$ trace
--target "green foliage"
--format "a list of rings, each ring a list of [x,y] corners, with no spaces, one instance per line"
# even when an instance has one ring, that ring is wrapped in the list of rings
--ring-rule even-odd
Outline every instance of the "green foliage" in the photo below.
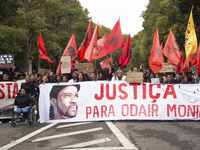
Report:
[[[39,65],[37,47],[37,40],[41,31],[47,51],[50,58],[56,61],[53,71],[55,71],[60,58],[73,32],[75,33],[77,45],[77,49],[78,49],[86,33],[90,18],[88,16],[88,10],[83,8],[80,4],[78,0],[15,0],[17,1],[9,0],[2,0],[0,3],[0,47],[1,53],[14,53],[17,68],[25,68],[24,71],[28,69],[27,63],[29,58],[33,58],[34,68],[35,71]],[[197,36],[199,39],[200,31],[200,16],[199,18],[200,10],[200,1],[194,0],[158,0],[150,0],[146,11],[143,12],[142,17],[144,18],[143,27],[144,29],[131,38],[132,55],[129,63],[124,67],[125,71],[131,70],[135,67],[139,67],[141,64],[145,64],[147,70],[148,69],[149,55],[155,30],[158,25],[160,41],[165,44],[170,28],[172,29],[180,48],[184,50],[185,32],[187,25],[192,5],[194,4],[193,15]],[[99,25],[99,32],[98,39],[100,39],[105,33],[107,38],[111,30],[103,25]],[[115,67],[119,66],[118,61],[122,48],[111,53],[114,61]],[[48,69],[49,65],[45,60],[40,60],[43,67]],[[108,55],[96,61],[96,66],[100,67],[99,62],[111,56]],[[92,23],[92,30],[94,30],[96,24]],[[123,35],[124,43],[128,35]]]
[[[187,26],[192,5],[194,5],[193,14],[193,15],[197,37],[198,38],[200,38],[200,25],[199,27],[200,21],[200,16],[199,18],[200,10],[200,1],[193,0],[187,1],[189,0],[176,0],[170,1],[172,0],[150,0],[146,11],[143,12],[142,17],[144,18],[143,27],[143,34],[140,36],[143,38],[139,38],[137,39],[141,39],[135,43],[132,43],[134,47],[132,50],[135,55],[133,55],[132,59],[136,60],[134,62],[138,68],[140,64],[145,64],[147,70],[148,68],[149,59],[149,55],[151,48],[154,34],[157,26],[159,26],[158,27],[160,42],[163,42],[163,47],[168,37],[168,36],[170,28],[174,34],[178,43],[180,48],[184,51],[185,33]],[[135,38],[141,33],[139,33],[132,38]],[[139,53],[139,59],[137,59],[138,54],[136,53]],[[140,63],[138,64],[136,63],[138,62]]]
[[[0,47],[1,53],[15,53],[16,68],[26,68],[22,71],[28,70],[28,59],[31,58],[33,59],[34,70],[37,70],[38,61],[37,42],[40,32],[42,33],[48,56],[58,64],[60,58],[71,36],[74,32],[76,36],[77,46],[79,46],[83,39],[86,32],[89,21],[88,10],[83,8],[80,4],[78,0],[18,0],[15,1],[11,0],[2,0],[0,3]],[[49,64],[44,60],[40,60],[42,64],[42,67],[49,68]],[[55,64],[55,68],[57,67]]]

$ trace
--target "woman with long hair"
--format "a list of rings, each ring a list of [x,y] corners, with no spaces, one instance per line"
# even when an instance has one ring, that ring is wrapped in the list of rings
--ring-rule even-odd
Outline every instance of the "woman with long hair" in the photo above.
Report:
[[[87,81],[87,79],[84,73],[82,72],[81,71],[78,75],[78,82]]]
[[[125,81],[126,79],[126,77],[120,67],[118,67],[116,73],[115,71],[115,75],[112,77],[111,81],[121,81],[119,80]]]

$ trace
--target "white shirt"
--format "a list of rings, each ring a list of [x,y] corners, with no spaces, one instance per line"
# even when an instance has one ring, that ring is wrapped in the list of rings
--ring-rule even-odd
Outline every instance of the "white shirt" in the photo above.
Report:
[[[74,83],[78,81],[76,80],[71,79],[67,82],[72,83]]]
[[[118,81],[118,77],[117,75],[116,79],[114,75],[111,80],[112,81]],[[126,77],[124,74],[121,81],[125,81]]]

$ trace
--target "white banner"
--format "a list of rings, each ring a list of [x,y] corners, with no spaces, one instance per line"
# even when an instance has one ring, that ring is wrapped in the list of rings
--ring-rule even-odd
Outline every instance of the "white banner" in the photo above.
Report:
[[[136,120],[179,120],[177,119],[186,120],[199,120],[200,114],[200,85],[196,84],[164,84],[166,85],[158,84],[151,84],[147,83],[139,84],[128,83],[124,81],[112,82],[103,81],[99,82],[85,82],[71,83],[49,84],[40,85],[39,109],[40,115],[40,122],[71,122],[88,121],[111,120],[129,120],[127,119]]]
[[[26,82],[24,81],[26,80],[18,80],[15,82],[10,81],[8,82],[0,82],[0,108],[14,104],[14,100],[17,94],[19,89],[21,88],[21,84]]]

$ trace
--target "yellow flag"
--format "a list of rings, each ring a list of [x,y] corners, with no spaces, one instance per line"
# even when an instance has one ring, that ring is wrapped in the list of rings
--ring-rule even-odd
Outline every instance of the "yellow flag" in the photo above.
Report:
[[[188,59],[190,55],[195,53],[197,48],[197,38],[194,25],[193,17],[192,13],[193,9],[193,7],[192,7],[189,20],[187,28],[185,35],[185,45],[186,59]]]

